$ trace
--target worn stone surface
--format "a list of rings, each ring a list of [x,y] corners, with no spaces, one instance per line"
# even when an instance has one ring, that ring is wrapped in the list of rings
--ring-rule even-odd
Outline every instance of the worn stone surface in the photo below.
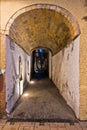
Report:
[[[60,12],[59,14],[56,10],[46,9],[34,9],[29,11],[28,11],[22,14],[15,19],[10,28],[9,32],[9,36],[13,39],[14,39],[16,43],[20,45],[21,47],[25,49],[25,51],[29,53],[35,48],[40,47],[44,47],[49,48],[52,52],[54,54],[61,50],[65,46],[71,42],[75,37],[74,27],[72,25],[71,21],[69,21],[67,17],[64,17]]]
[[[5,93],[6,95],[5,88],[5,74],[1,74],[0,77],[0,118],[1,118],[6,114],[5,107],[6,102],[5,99]]]
[[[31,81],[31,83],[34,82],[28,86],[25,91],[21,98],[16,105],[15,110],[11,113],[10,118],[18,119],[22,119],[39,120],[62,120],[72,120],[70,121],[76,120],[74,113],[71,109],[66,103],[62,97],[59,93],[58,90],[54,84],[48,79],[44,79],[42,80],[36,81],[38,80]]]
[[[5,72],[6,64],[6,38],[5,34],[1,34],[0,32],[0,69],[2,74],[4,70]]]
[[[59,122],[52,123],[42,122],[44,123],[36,122],[31,123],[33,122],[17,122],[19,123],[15,122],[9,122],[5,123],[7,122],[3,120],[4,123],[3,124],[1,120],[0,123],[0,130],[87,130],[87,125],[86,127],[87,123],[87,122],[81,122],[76,123],[72,124],[68,123],[57,123]],[[81,123],[82,125],[79,124]]]

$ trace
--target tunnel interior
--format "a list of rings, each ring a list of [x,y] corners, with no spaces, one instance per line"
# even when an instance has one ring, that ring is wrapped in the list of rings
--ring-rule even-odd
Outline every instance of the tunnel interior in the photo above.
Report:
[[[50,95],[53,90],[53,86],[57,87],[57,91],[63,97],[59,96],[63,99],[60,106],[63,105],[64,100],[66,105],[65,105],[67,109],[68,110],[72,111],[71,109],[66,106],[68,105],[72,108],[77,118],[79,118],[79,41],[80,37],[79,36],[80,32],[76,21],[72,14],[63,8],[52,5],[51,4],[49,9],[47,4],[44,7],[43,3],[40,8],[38,8],[37,4],[35,9],[29,7],[30,10],[26,9],[27,11],[23,12],[19,15],[15,17],[14,21],[11,24],[11,20],[7,25],[7,30],[9,26],[9,30],[6,32],[10,32],[6,35],[6,111],[8,116],[11,115],[11,114],[14,109],[16,110],[15,104],[19,103],[21,108],[21,100],[19,100],[20,97],[24,98],[22,93],[25,93],[26,87],[30,89],[30,93],[26,95],[30,95],[29,99],[33,100],[34,103],[38,103],[42,101],[35,98],[39,96],[37,94],[43,95],[39,93],[41,93],[45,95],[42,96]],[[51,98],[52,103],[48,102],[42,98],[43,102],[41,106],[41,108],[45,105],[49,107],[50,108],[53,103],[54,102],[55,102],[53,110],[51,110],[50,113],[54,110],[53,114],[57,112],[57,109],[55,110],[57,102],[58,94],[57,96],[56,92],[50,97],[55,97],[55,101]],[[31,81],[34,79],[39,79],[39,80],[35,85],[34,83],[35,87],[31,85]],[[42,118],[48,115],[45,110],[45,107],[42,112],[40,114],[44,113],[43,117],[40,117]],[[31,117],[29,114],[29,118],[34,118],[35,112],[39,109],[36,107],[32,116]],[[24,114],[27,115],[24,111],[24,110],[20,113],[16,115],[21,115],[27,118]],[[33,109],[35,104],[32,104],[30,100],[31,105],[31,109],[27,108],[29,110]],[[35,96],[34,90],[40,90],[36,93],[36,97]],[[57,116],[54,114],[53,116],[54,120]],[[43,91],[44,92],[38,92],[41,90],[41,86]],[[29,101],[24,99],[24,103]],[[36,113],[38,113],[37,117],[39,118],[39,111]],[[61,114],[63,118],[66,116]],[[52,118],[52,115],[48,116],[48,117]],[[22,108],[26,109],[25,108],[27,104]],[[51,86],[51,83],[54,84],[55,85]],[[38,102],[35,100],[32,99],[37,99]],[[72,118],[70,115],[69,119]],[[47,92],[44,94],[45,90]],[[18,106],[18,111],[20,110]],[[46,98],[49,99],[47,96]],[[50,81],[48,79],[49,77]],[[59,10],[54,10],[57,9]],[[14,19],[14,14],[13,17]],[[49,88],[50,85],[50,90]]]
[[[31,68],[32,66],[31,71],[31,80],[35,78],[37,79],[41,79],[49,77],[49,52],[47,50],[40,48],[35,50],[32,52],[32,61],[31,65],[32,63]]]

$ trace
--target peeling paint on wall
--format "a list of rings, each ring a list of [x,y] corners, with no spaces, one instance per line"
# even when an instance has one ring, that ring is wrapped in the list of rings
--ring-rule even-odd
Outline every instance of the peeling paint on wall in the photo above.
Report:
[[[27,79],[27,74],[29,70],[28,71],[26,65],[29,60],[30,57],[17,45],[12,41],[13,42],[10,42],[10,38],[8,37],[7,36],[6,51],[6,109],[7,113],[10,113],[16,102],[20,96],[21,93],[23,93],[23,90],[25,86],[25,82],[26,83],[30,81]],[[23,68],[23,73],[22,71],[23,78],[21,83],[22,83],[20,87],[19,84],[20,86],[19,81],[19,56],[21,56]],[[20,90],[21,88],[21,92],[19,92]]]
[[[68,105],[70,105],[75,112],[77,117],[79,117],[79,37],[75,40],[72,43],[66,47],[61,51],[59,53],[52,57],[52,79],[55,84],[59,90],[59,91],[65,99],[66,100]]]

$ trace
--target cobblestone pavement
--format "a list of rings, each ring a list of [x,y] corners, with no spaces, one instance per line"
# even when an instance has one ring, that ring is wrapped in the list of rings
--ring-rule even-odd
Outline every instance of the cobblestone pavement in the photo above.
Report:
[[[4,120],[0,120],[0,130],[87,130],[87,122],[80,122],[72,124],[68,123],[48,123],[44,122],[46,123],[40,122],[8,122]]]

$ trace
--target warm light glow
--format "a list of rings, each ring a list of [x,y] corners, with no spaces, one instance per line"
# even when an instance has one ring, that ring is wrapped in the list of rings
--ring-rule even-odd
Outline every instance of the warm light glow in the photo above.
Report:
[[[19,85],[20,89],[19,88],[20,91],[20,95],[22,95],[23,91],[23,80],[20,81],[20,87]]]
[[[29,97],[29,93],[24,93],[23,96],[27,97],[28,95]]]
[[[30,81],[30,84],[34,84],[36,82],[34,81]]]

